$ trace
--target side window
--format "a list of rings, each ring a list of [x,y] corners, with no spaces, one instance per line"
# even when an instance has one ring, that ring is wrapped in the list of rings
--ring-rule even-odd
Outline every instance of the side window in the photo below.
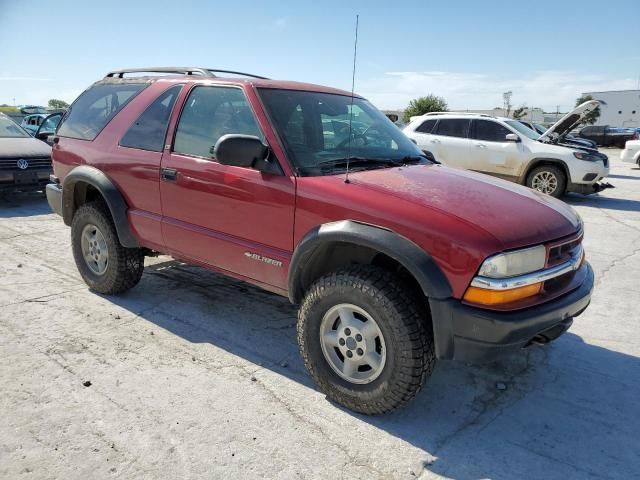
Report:
[[[234,87],[198,86],[191,91],[183,109],[176,131],[174,145],[174,152],[208,158],[212,158],[212,150],[219,138],[227,134],[241,134],[257,136],[263,138],[248,102],[242,90]]]
[[[138,93],[144,88],[146,84],[134,83],[106,83],[95,85],[87,90],[74,102],[60,126],[58,132],[58,136],[89,140],[93,140],[117,113]]]
[[[422,124],[416,128],[416,131],[422,133],[431,133],[436,123],[437,119],[430,119],[425,121]]]
[[[440,119],[436,128],[435,134],[439,135],[455,137],[466,138],[470,122],[470,120],[466,119]]]
[[[473,120],[472,138],[483,141],[500,142],[505,142],[505,136],[510,133],[513,133],[505,127],[496,122],[485,120]]]
[[[177,97],[182,87],[181,85],[176,85],[168,89],[149,105],[135,122],[131,126],[120,141],[120,146],[158,152],[162,151],[166,133],[171,113]]]

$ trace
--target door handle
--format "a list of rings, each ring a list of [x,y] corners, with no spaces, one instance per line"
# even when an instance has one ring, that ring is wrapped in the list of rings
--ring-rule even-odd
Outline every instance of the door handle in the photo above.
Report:
[[[431,143],[435,143],[436,144],[441,143],[441,141],[437,139],[433,139],[432,138]]]
[[[487,148],[487,146],[483,144],[479,144],[477,143],[474,145],[478,148]]]
[[[168,168],[162,168],[161,171],[161,176],[162,180],[175,182],[177,179],[177,171],[176,169]]]

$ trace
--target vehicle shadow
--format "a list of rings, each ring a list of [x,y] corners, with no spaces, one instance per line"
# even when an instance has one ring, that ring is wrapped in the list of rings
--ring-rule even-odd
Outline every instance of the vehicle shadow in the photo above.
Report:
[[[592,476],[612,478],[639,478],[640,418],[637,414],[637,400],[640,396],[640,359],[586,343],[579,337],[569,332],[551,346],[529,349],[505,361],[484,366],[440,362],[428,384],[415,401],[402,410],[385,416],[369,417],[343,410],[357,419],[401,439],[424,452],[424,461],[420,468],[446,477],[462,479],[554,478],[562,479]],[[220,275],[175,261],[167,261],[148,266],[140,284],[126,294],[108,299],[147,321],[192,343],[208,343],[251,362],[258,368],[266,368],[311,388],[315,388],[299,357],[296,340],[296,309],[287,299]]]
[[[640,201],[630,199],[618,198],[602,195],[592,195],[586,196],[575,194],[569,194],[562,199],[567,203],[573,206],[577,206],[624,211],[640,211]]]
[[[625,179],[640,180],[640,176],[625,175],[615,174],[609,174],[607,177],[607,179],[611,178],[618,179]]]
[[[52,212],[44,195],[42,192],[4,192],[0,194],[0,218],[25,217],[50,214]]]

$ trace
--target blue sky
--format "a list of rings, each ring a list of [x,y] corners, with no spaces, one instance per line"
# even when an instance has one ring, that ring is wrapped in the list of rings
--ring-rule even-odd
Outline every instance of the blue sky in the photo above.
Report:
[[[299,80],[350,89],[355,13],[361,14],[356,89],[381,108],[404,108],[410,99],[430,92],[444,97],[452,108],[490,108],[501,105],[503,91],[512,90],[512,104],[566,110],[582,91],[637,88],[640,74],[640,3],[636,0],[611,2],[591,1],[400,1],[251,1],[128,0],[82,1],[0,0],[0,103],[44,103],[53,97],[69,101],[112,68],[139,66],[182,65],[215,67],[253,72],[273,78]]]

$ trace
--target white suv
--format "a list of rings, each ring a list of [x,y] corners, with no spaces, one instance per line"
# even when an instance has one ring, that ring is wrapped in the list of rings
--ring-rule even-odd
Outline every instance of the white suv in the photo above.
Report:
[[[567,192],[576,192],[586,194],[597,192],[611,185],[598,183],[609,174],[609,164],[607,156],[591,148],[567,145],[562,144],[563,136],[579,123],[584,116],[599,104],[596,100],[584,103],[562,118],[541,136],[515,119],[478,114],[447,112],[432,113],[412,118],[411,122],[404,128],[404,133],[416,142],[421,149],[443,164],[490,174],[525,185],[541,192],[558,197]]]

